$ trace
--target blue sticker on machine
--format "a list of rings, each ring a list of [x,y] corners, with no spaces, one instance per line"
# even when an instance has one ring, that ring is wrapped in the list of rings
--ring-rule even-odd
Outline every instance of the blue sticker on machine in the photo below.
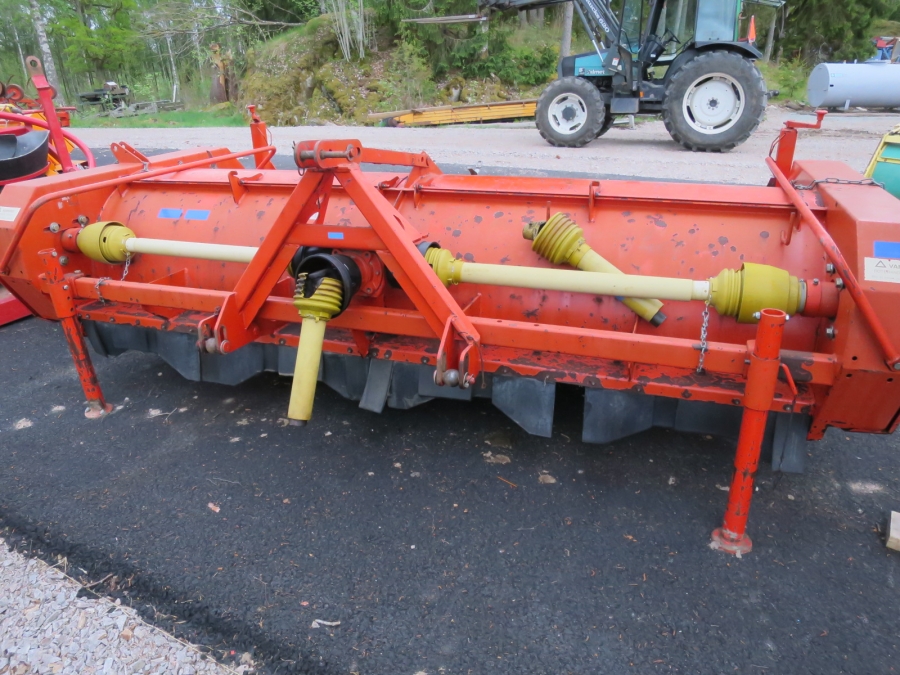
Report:
[[[177,219],[181,217],[183,212],[182,209],[167,208],[160,209],[158,217],[162,219]]]
[[[194,209],[186,210],[185,217],[188,220],[199,220],[204,221],[208,219],[210,215],[210,210]]]
[[[343,240],[344,238],[344,233],[342,232],[329,232],[327,233],[328,239],[337,240]]]
[[[876,241],[874,243],[874,257],[881,258],[900,259],[900,242]]]

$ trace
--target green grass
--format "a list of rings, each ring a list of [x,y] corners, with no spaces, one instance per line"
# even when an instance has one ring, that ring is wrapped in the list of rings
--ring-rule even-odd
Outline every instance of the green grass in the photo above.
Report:
[[[874,21],[870,33],[874,35],[883,36],[900,36],[900,21],[896,21],[885,19],[879,19]]]
[[[244,126],[248,123],[243,114],[230,111],[225,112],[191,111],[173,111],[119,118],[88,116],[77,114],[72,115],[72,127],[136,128],[183,127],[231,127]]]
[[[777,65],[773,62],[766,62],[761,60],[756,62],[765,80],[769,90],[779,90],[779,95],[769,100],[781,103],[791,102],[806,103],[806,86],[811,69],[805,64],[798,60],[783,61]]]

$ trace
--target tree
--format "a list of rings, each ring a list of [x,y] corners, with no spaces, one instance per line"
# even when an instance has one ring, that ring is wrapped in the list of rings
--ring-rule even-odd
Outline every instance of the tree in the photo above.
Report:
[[[574,5],[572,1],[565,3],[560,51],[560,56],[563,57],[569,56],[571,52],[572,33],[572,29],[574,14]]]
[[[874,19],[889,15],[888,1],[879,0],[791,0],[786,8],[786,19],[784,35],[781,46],[788,55],[798,56],[811,65],[826,60],[840,61],[867,58],[873,54],[870,31]]]
[[[49,83],[54,87],[59,95],[62,95],[62,90],[57,73],[55,62],[50,46],[45,27],[45,23],[40,11],[37,0],[29,0],[31,11],[31,15],[41,52],[45,74]]]

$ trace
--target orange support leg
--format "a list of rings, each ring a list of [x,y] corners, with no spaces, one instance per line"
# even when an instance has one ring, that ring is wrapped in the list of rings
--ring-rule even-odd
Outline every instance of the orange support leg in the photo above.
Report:
[[[87,400],[87,407],[85,411],[85,416],[90,419],[96,419],[104,416],[112,411],[112,406],[105,401],[78,321],[75,317],[65,317],[60,320],[78,376]]]
[[[752,350],[743,404],[744,408],[735,461],[735,469],[730,487],[728,503],[722,527],[712,531],[712,547],[733,554],[744,554],[752,551],[752,541],[746,533],[746,528],[754,485],[754,477],[757,470],[770,407],[774,396],[780,365],[780,351],[786,316],[782,310],[762,310],[755,343]]]

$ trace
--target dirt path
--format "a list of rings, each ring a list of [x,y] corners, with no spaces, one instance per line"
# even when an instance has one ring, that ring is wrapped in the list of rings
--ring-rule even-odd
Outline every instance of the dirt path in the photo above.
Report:
[[[718,154],[692,153],[685,151],[671,141],[661,121],[647,122],[633,130],[615,127],[604,137],[581,149],[554,148],[545,143],[530,124],[496,125],[477,127],[409,128],[402,129],[365,127],[283,127],[270,129],[279,154],[289,154],[295,140],[330,138],[356,138],[367,146],[418,152],[425,150],[439,163],[509,167],[539,171],[559,171],[635,177],[755,184],[765,183],[769,176],[763,160],[785,119],[793,118],[808,121],[813,117],[771,107],[763,125],[749,141],[730,153]],[[797,153],[798,158],[844,161],[857,170],[863,171],[883,134],[900,121],[900,115],[881,114],[866,116],[832,114],[827,117],[823,130],[803,132]],[[91,147],[103,147],[114,141],[126,141],[139,149],[184,147],[225,146],[235,150],[250,146],[247,129],[235,128],[161,129],[84,129],[75,131]]]

